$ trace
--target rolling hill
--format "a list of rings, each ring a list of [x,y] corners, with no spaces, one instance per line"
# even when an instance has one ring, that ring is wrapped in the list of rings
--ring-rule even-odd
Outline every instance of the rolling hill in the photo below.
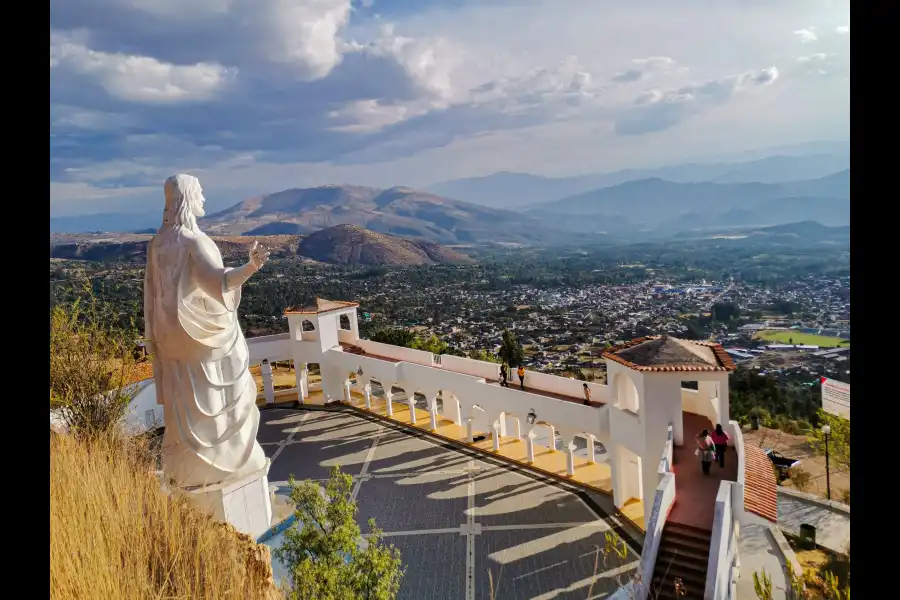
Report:
[[[250,245],[256,241],[270,249],[273,257],[284,258],[295,256],[305,260],[353,266],[397,265],[460,264],[474,262],[468,256],[437,244],[420,239],[406,239],[375,232],[353,225],[338,225],[306,236],[290,235],[244,236],[211,236],[221,251],[227,264],[239,264],[246,261]],[[152,236],[139,234],[50,234],[50,258],[105,262],[145,262],[147,247]]]
[[[372,231],[359,226],[342,224],[313,233],[302,239],[297,252],[306,257],[322,262],[352,266],[397,265],[453,264],[469,263],[473,262],[469,257],[434,243],[419,239],[406,239]]]
[[[223,235],[306,234],[343,224],[357,225],[375,232],[414,238],[421,238],[444,244],[491,242],[527,243],[537,241],[550,242],[564,237],[565,233],[553,230],[534,218],[514,212],[488,208],[403,187],[384,189],[347,185],[331,185],[314,188],[292,189],[248,199],[225,210],[202,219],[201,225],[207,233]]]

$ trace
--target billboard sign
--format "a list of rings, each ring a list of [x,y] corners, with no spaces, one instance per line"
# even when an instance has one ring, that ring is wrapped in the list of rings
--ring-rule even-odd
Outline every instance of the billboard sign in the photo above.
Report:
[[[822,390],[822,404],[825,411],[831,414],[850,420],[850,385],[824,377],[821,378]]]

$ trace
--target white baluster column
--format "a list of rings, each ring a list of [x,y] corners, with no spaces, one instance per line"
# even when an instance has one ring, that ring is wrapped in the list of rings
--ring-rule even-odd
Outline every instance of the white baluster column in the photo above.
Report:
[[[500,449],[500,423],[496,420],[493,425],[493,434],[492,438],[493,444],[493,451],[499,453]]]
[[[429,403],[430,425],[431,431],[435,431],[438,427],[437,414],[437,400],[436,396],[431,399]]]
[[[365,406],[367,410],[371,410],[371,385],[367,383],[364,387]]]
[[[575,444],[571,441],[567,446],[567,473],[570,477],[575,475],[575,459],[574,452],[576,448]]]
[[[350,379],[348,377],[344,382],[344,398],[347,403],[352,404],[351,383]]]
[[[522,439],[521,426],[521,419],[517,417],[515,420],[516,422],[516,438],[520,440]]]
[[[415,406],[414,396],[410,396],[407,400],[408,405],[409,409],[410,419],[410,423],[414,425],[418,422],[417,421]]]
[[[474,443],[473,426],[473,417],[467,417],[466,421],[467,435],[467,443]]]
[[[535,461],[534,442],[536,435],[532,429],[525,438],[526,442],[527,462],[532,465]]]
[[[386,413],[388,417],[393,417],[392,397],[392,393],[390,387],[384,389],[384,395],[386,403]]]
[[[264,360],[261,365],[261,371],[266,404],[274,404],[275,402],[272,370],[271,366],[267,360]]]
[[[595,446],[595,436],[591,434],[586,437],[588,458],[591,463],[596,463]]]

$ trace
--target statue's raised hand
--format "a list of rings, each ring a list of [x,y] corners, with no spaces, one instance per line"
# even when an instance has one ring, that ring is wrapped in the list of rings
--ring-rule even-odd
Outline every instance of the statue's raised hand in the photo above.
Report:
[[[269,250],[264,246],[259,245],[257,241],[254,241],[253,245],[250,250],[249,256],[250,262],[256,270],[261,269],[268,259],[270,254]]]

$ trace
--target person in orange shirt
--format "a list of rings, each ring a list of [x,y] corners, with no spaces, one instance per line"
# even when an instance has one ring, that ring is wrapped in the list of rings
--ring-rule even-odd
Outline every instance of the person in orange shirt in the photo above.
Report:
[[[520,389],[524,391],[525,388],[524,383],[525,375],[525,371],[524,367],[520,364],[517,371],[517,374],[520,381]]]

